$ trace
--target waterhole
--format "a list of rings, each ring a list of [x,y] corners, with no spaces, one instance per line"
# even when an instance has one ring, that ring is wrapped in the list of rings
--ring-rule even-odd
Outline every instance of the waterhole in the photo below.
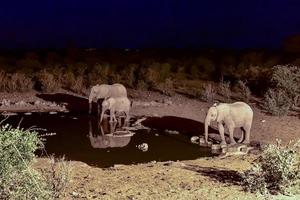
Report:
[[[206,148],[202,148],[197,145],[190,142],[190,137],[194,134],[192,130],[196,130],[191,127],[194,122],[187,119],[180,123],[176,117],[156,118],[150,118],[144,121],[144,125],[151,128],[147,130],[145,129],[126,131],[122,125],[123,124],[109,123],[106,118],[100,125],[98,118],[87,114],[65,113],[33,113],[30,115],[24,113],[9,117],[5,122],[10,124],[15,127],[19,125],[23,128],[35,127],[47,130],[38,132],[44,137],[45,148],[36,152],[38,156],[43,157],[51,155],[58,157],[64,156],[67,160],[81,161],[93,166],[102,167],[109,167],[118,164],[131,164],[144,163],[154,161],[171,161],[195,159],[201,157],[210,156],[210,149]],[[182,124],[182,129],[175,129],[180,124]],[[132,119],[130,125],[136,120]],[[188,126],[191,130],[184,128]],[[45,132],[50,134],[45,136]],[[172,131],[166,131],[167,128]]]

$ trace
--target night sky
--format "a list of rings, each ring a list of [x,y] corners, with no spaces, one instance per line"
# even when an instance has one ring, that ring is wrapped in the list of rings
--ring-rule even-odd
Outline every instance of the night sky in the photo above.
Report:
[[[196,0],[80,0],[65,1],[61,0],[23,0],[17,1],[9,0],[0,2],[0,48],[63,48],[71,45],[83,48],[146,48],[173,47],[180,48],[184,47],[211,48],[277,48],[281,46],[283,40],[290,35],[300,34],[300,0],[213,0],[206,1]]]

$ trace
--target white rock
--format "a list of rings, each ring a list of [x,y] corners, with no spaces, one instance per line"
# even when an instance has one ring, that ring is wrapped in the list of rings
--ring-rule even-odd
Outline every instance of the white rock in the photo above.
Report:
[[[196,144],[197,142],[198,144],[197,140],[198,142],[199,138],[198,136],[192,136],[190,140],[191,142]]]
[[[138,149],[144,152],[148,151],[149,146],[148,145],[147,143],[143,143],[139,145],[137,145],[137,147]]]

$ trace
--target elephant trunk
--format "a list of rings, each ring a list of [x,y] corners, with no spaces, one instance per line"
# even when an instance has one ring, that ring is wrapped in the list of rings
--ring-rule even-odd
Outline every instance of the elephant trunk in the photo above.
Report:
[[[210,118],[207,116],[205,120],[205,142],[208,143],[208,127],[210,124]]]

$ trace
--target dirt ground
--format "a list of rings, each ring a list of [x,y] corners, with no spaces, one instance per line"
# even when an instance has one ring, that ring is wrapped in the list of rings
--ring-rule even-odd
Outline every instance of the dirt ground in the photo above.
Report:
[[[118,165],[114,167],[104,169],[93,167],[81,162],[71,161],[72,171],[72,182],[68,188],[67,196],[63,199],[241,199],[259,199],[263,198],[244,191],[240,185],[241,179],[239,173],[249,168],[251,163],[256,156],[251,154],[244,156],[235,156],[223,158],[203,158],[178,162],[154,162],[145,164],[129,165]],[[129,90],[129,96],[133,101],[133,106],[131,111],[131,115],[138,116],[153,116],[157,117],[168,116],[175,116],[181,118],[191,119],[200,122],[199,127],[204,121],[205,115],[210,104],[194,99],[177,94],[171,97],[165,96],[155,92]],[[276,117],[270,116],[261,111],[256,103],[251,103],[254,113],[254,118],[251,135],[251,140],[258,141],[265,143],[271,143],[275,142],[277,138],[287,143],[291,140],[295,140],[300,139],[300,122],[299,115],[280,117]],[[13,94],[0,93],[0,101],[3,99],[10,100],[11,104],[6,106],[0,105],[0,112],[7,111],[61,111],[67,109],[69,105],[55,104],[39,97],[38,93]],[[49,159],[39,158],[36,164],[38,168],[48,167]],[[18,105],[13,103],[21,101],[26,102]]]

